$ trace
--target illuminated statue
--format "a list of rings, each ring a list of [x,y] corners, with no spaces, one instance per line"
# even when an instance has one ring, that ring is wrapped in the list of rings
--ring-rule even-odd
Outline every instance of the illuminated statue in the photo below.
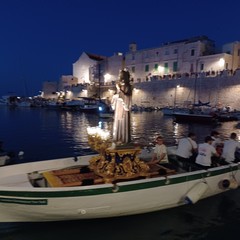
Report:
[[[89,163],[89,168],[97,175],[103,178],[105,183],[111,183],[120,179],[129,179],[141,177],[149,177],[150,175],[148,164],[140,160],[138,156],[142,150],[138,147],[130,146],[131,138],[131,116],[132,86],[132,82],[130,79],[130,75],[127,69],[125,69],[120,71],[119,81],[116,86],[117,90],[112,99],[112,107],[115,111],[113,127],[113,141],[110,141],[110,134],[99,128],[88,128],[88,141],[91,148],[99,152],[99,155],[93,156]]]
[[[119,81],[116,86],[117,90],[116,94],[113,97],[112,102],[112,106],[115,111],[113,129],[113,141],[117,144],[121,143],[125,144],[131,142],[131,121],[130,121],[132,94],[132,82],[130,79],[130,74],[129,72],[126,68],[120,71]]]

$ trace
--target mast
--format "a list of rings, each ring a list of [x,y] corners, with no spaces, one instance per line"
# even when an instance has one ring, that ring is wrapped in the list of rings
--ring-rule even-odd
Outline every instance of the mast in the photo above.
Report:
[[[193,104],[197,103],[196,102],[196,98],[197,84],[198,70],[198,65],[199,59],[196,59],[196,69],[194,83],[194,93]]]
[[[98,64],[98,76],[99,88],[98,89],[99,93],[98,91],[99,101],[101,98],[101,84],[100,86],[101,82],[101,65],[99,61]]]

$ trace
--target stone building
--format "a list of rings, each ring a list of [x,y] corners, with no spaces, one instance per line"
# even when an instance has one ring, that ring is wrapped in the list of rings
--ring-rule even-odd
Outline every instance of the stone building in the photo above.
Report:
[[[159,106],[158,102],[164,105],[172,105],[176,90],[176,85],[182,85],[177,93],[179,101],[180,91],[183,91],[185,85],[192,90],[197,79],[205,84],[199,85],[202,90],[210,80],[214,90],[214,80],[221,78],[221,84],[222,88],[224,81],[228,81],[230,76],[233,76],[237,69],[240,68],[240,43],[237,41],[230,43],[224,44],[220,50],[215,46],[215,42],[206,36],[199,36],[171,42],[164,43],[157,47],[145,49],[138,49],[136,43],[130,43],[128,52],[124,54],[120,53],[116,53],[109,57],[96,55],[83,52],[77,61],[73,65],[73,74],[69,76],[62,76],[58,90],[65,91],[65,98],[71,99],[83,96],[107,98],[111,98],[115,90],[115,83],[119,76],[119,70],[126,66],[129,70],[132,78],[136,87],[140,92],[134,96],[134,102],[138,104],[143,104],[145,103]],[[158,92],[161,92],[167,101],[158,99]],[[192,95],[192,99],[185,100],[188,102],[193,102],[196,96]],[[233,77],[235,83],[237,81],[239,74]],[[185,99],[181,99],[181,103]],[[160,91],[163,88],[164,92]]]
[[[154,48],[138,50],[136,43],[130,44],[129,51],[125,55],[125,64],[129,69],[135,82],[139,82],[148,81],[154,79],[174,78],[178,78],[184,75],[191,75],[197,73],[216,74],[226,69],[235,71],[239,67],[240,55],[240,43],[236,42],[224,45],[221,52],[216,49],[214,41],[205,36],[200,36],[187,39],[165,43],[158,47]]]
[[[84,84],[86,83],[90,83],[92,78],[92,74],[90,70],[90,69],[94,68],[98,69],[98,67],[99,63],[100,63],[106,59],[106,57],[92,54],[83,52],[79,58],[74,64],[73,62],[73,76],[78,79],[78,83]]]

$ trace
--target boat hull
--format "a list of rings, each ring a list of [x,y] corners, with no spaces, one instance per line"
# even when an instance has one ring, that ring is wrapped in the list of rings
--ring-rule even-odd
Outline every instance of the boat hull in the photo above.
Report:
[[[36,163],[20,164],[13,166],[8,166],[0,168],[0,222],[28,222],[51,221],[103,218],[138,214],[162,210],[187,204],[186,198],[189,192],[193,189],[200,183],[207,183],[207,188],[197,200],[212,196],[226,191],[231,188],[223,188],[218,185],[225,179],[236,179],[238,186],[240,182],[239,164],[214,168],[207,171],[203,170],[161,177],[150,178],[138,180],[121,182],[114,184],[103,184],[88,186],[66,187],[33,187],[29,182],[26,173],[31,172],[48,170],[56,168],[56,163],[59,162],[58,167],[66,167],[82,165],[88,161],[86,156],[84,157],[79,157],[78,160],[69,158],[56,161],[52,160]]]
[[[217,123],[217,119],[214,116],[201,114],[197,114],[179,113],[174,113],[173,116],[175,121],[178,122],[192,122],[208,124],[212,124]]]

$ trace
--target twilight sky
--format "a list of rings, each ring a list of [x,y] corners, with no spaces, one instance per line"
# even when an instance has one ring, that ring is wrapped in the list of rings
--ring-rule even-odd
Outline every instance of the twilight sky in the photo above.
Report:
[[[72,75],[72,64],[85,52],[107,56],[111,56],[115,52],[127,52],[129,43],[136,42],[139,49],[157,47],[166,42],[178,40],[200,35],[206,35],[211,39],[216,41],[216,46],[233,41],[240,41],[239,18],[240,0],[229,0],[223,4],[222,1],[208,0],[149,0],[145,1],[133,0],[19,0],[1,0],[0,7],[0,96],[13,92],[19,95],[25,95],[32,96],[38,94],[44,81],[58,81],[61,75]]]

